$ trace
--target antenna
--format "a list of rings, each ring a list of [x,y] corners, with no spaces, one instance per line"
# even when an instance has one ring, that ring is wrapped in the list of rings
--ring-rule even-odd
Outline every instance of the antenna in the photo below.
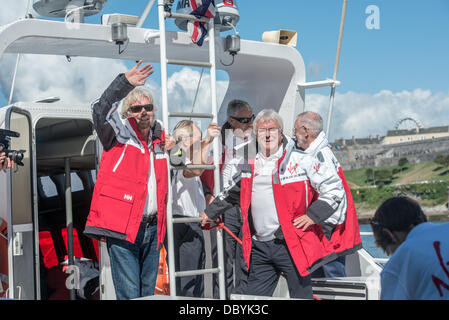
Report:
[[[34,0],[33,6],[34,10],[42,16],[55,18],[56,17],[64,17],[66,21],[68,17],[70,19],[67,21],[78,23],[84,23],[84,17],[96,14],[100,12],[106,4],[106,0]]]
[[[332,110],[334,102],[335,90],[336,85],[335,84],[337,77],[338,68],[340,56],[342,39],[347,5],[347,0],[344,0],[343,4],[341,20],[339,35],[338,41],[336,58],[334,68],[333,78],[334,84],[332,85],[330,99],[327,124],[326,128],[326,132],[325,132],[329,140],[330,138],[330,126],[331,122]]]

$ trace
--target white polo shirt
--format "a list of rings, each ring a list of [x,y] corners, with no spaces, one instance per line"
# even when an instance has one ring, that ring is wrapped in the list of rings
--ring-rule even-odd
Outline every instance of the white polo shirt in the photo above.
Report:
[[[283,153],[283,147],[282,144],[278,151],[274,154],[267,158],[265,158],[260,152],[256,155],[254,167],[254,174],[251,199],[251,211],[254,228],[256,232],[252,239],[260,241],[269,241],[275,239],[274,233],[280,227],[274,196],[272,183],[273,171],[276,166],[276,162],[279,160]]]

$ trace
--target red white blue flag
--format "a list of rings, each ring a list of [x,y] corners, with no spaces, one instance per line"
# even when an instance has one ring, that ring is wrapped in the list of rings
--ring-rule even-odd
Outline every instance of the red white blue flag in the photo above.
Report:
[[[194,15],[198,18],[204,17],[209,18],[214,18],[215,14],[215,5],[214,0],[189,0],[192,11],[190,14]],[[191,36],[193,43],[197,44],[198,46],[202,46],[204,40],[208,32],[207,28],[206,23],[195,21],[188,21],[187,26],[187,31]]]

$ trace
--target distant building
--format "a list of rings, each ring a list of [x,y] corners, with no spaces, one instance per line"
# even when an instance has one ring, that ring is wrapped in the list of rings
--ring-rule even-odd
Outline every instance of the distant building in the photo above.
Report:
[[[353,137],[349,139],[342,138],[335,141],[331,144],[337,158],[341,164],[344,170],[348,170],[379,166],[384,166],[395,165],[402,158],[407,158],[409,162],[432,161],[436,156],[447,154],[449,147],[449,126],[445,126],[426,128],[417,126],[413,129],[397,129],[387,131],[387,136],[380,136],[364,138],[357,138]]]
[[[387,134],[382,141],[382,144],[386,145],[391,144],[397,144],[418,141],[428,140],[446,137],[449,137],[449,126],[445,126],[425,128],[421,128],[417,126],[417,127],[412,129],[392,130],[387,131]]]

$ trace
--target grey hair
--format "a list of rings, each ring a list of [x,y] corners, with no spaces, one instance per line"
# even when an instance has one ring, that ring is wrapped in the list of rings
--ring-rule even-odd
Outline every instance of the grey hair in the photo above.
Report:
[[[283,121],[279,114],[275,111],[272,109],[262,109],[257,115],[254,121],[253,131],[257,135],[258,125],[260,121],[265,122],[271,120],[272,120],[276,121],[279,125],[281,132],[283,132]]]
[[[305,126],[309,130],[312,137],[317,137],[323,129],[323,120],[321,116],[317,113],[309,111],[302,113],[298,115],[296,119],[300,118],[300,124]]]
[[[140,88],[135,88],[124,98],[120,114],[123,119],[124,119],[128,118],[128,114],[129,108],[133,103],[137,101],[142,97],[146,97],[149,101],[149,103],[154,105],[153,111],[157,111],[157,107],[154,104],[154,100],[152,95],[148,90]]]
[[[252,109],[248,102],[242,100],[234,99],[228,103],[227,111],[227,115],[228,119],[230,116],[237,116],[238,112],[243,109],[245,109],[251,111],[252,111]]]

